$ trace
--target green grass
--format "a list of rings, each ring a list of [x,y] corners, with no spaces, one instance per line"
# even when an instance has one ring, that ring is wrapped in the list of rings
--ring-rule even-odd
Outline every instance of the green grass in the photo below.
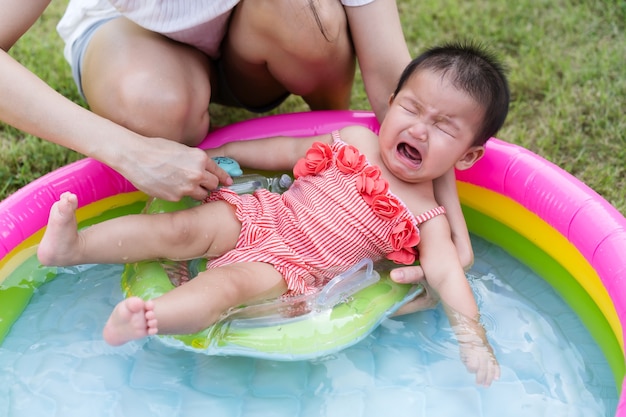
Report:
[[[451,40],[471,39],[488,45],[499,54],[508,67],[513,100],[509,117],[505,126],[498,136],[505,140],[525,147],[568,171],[591,187],[626,215],[626,129],[626,73],[624,68],[626,63],[626,1],[610,0],[599,1],[589,0],[522,0],[515,2],[504,0],[473,1],[449,0],[399,0],[398,4],[410,51],[415,55],[428,46]],[[4,197],[41,175],[80,157],[75,153],[26,135],[5,125],[0,125],[0,199]],[[44,15],[11,51],[12,55],[64,95],[82,104],[73,84],[69,68],[62,57],[62,43],[55,31],[55,26],[65,7],[66,1],[53,2]],[[256,116],[244,111],[212,106],[214,124],[221,125]],[[353,92],[352,109],[365,109],[369,108],[362,84],[358,77]],[[302,101],[292,97],[273,113],[308,110]]]

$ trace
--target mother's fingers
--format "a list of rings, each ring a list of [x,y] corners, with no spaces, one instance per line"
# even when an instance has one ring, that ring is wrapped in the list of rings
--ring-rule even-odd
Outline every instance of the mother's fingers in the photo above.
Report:
[[[417,265],[415,266],[410,266],[393,269],[390,273],[390,276],[392,280],[398,283],[411,283],[415,284],[419,283],[425,279],[424,271],[421,266]]]
[[[202,161],[200,167],[200,171],[195,173],[200,175],[191,175],[195,172],[190,172],[191,177],[188,180],[188,187],[183,193],[197,200],[202,200],[206,198],[211,191],[217,189],[220,184],[228,186],[232,184],[232,179],[229,174],[220,167],[215,161],[204,154],[205,157]]]
[[[211,177],[211,184],[205,184],[213,187],[207,189],[215,189],[220,184],[228,186],[228,185],[232,185],[233,181],[229,174],[217,164],[217,162],[211,158],[207,158],[205,166],[206,173],[209,173]],[[216,184],[212,184],[213,180],[217,182]]]

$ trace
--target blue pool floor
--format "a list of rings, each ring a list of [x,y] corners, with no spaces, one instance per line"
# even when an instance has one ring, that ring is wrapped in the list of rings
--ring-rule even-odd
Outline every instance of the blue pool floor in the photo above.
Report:
[[[469,275],[488,334],[502,368],[501,379],[488,388],[478,387],[459,360],[457,345],[445,315],[440,308],[388,320],[363,341],[337,354],[311,361],[279,362],[239,357],[220,357],[173,349],[154,339],[111,348],[102,339],[101,330],[114,305],[122,299],[119,281],[121,266],[94,265],[65,269],[57,278],[40,288],[0,348],[0,417],[93,416],[187,416],[290,416],[420,416],[560,416],[613,417],[618,400],[613,376],[599,348],[575,315],[546,282],[497,247],[472,236],[477,260]]]

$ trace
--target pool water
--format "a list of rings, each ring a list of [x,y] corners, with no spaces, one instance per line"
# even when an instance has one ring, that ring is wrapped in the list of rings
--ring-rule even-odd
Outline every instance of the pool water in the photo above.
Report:
[[[312,361],[278,362],[240,357],[209,356],[167,347],[155,339],[110,348],[102,339],[101,330],[112,308],[122,297],[119,281],[122,266],[94,265],[65,269],[56,279],[40,287],[0,348],[0,416],[82,416],[186,416],[312,416],[427,416],[614,416],[618,397],[613,376],[599,348],[570,308],[555,293],[550,286],[499,248],[472,236],[477,260],[469,275],[488,334],[502,369],[502,377],[489,388],[478,387],[461,363],[453,333],[441,308],[387,320],[362,342],[336,354]]]

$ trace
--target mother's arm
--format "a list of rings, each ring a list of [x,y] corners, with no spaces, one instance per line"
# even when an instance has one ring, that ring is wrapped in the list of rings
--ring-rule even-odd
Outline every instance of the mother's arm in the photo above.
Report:
[[[28,133],[94,158],[110,166],[128,179],[138,188],[151,195],[175,201],[185,195],[200,199],[207,195],[207,189],[214,189],[221,182],[229,181],[227,174],[216,166],[201,150],[187,147],[161,138],[148,138],[137,134],[91,112],[62,96],[26,68],[12,58],[7,51],[30,27],[43,12],[50,0],[0,0],[0,90],[0,120]]]
[[[387,110],[390,97],[405,66],[410,62],[411,58],[404,36],[395,0],[376,0],[366,5],[353,7],[344,7],[348,18],[349,26],[366,92],[372,108],[378,119],[381,122]]]

